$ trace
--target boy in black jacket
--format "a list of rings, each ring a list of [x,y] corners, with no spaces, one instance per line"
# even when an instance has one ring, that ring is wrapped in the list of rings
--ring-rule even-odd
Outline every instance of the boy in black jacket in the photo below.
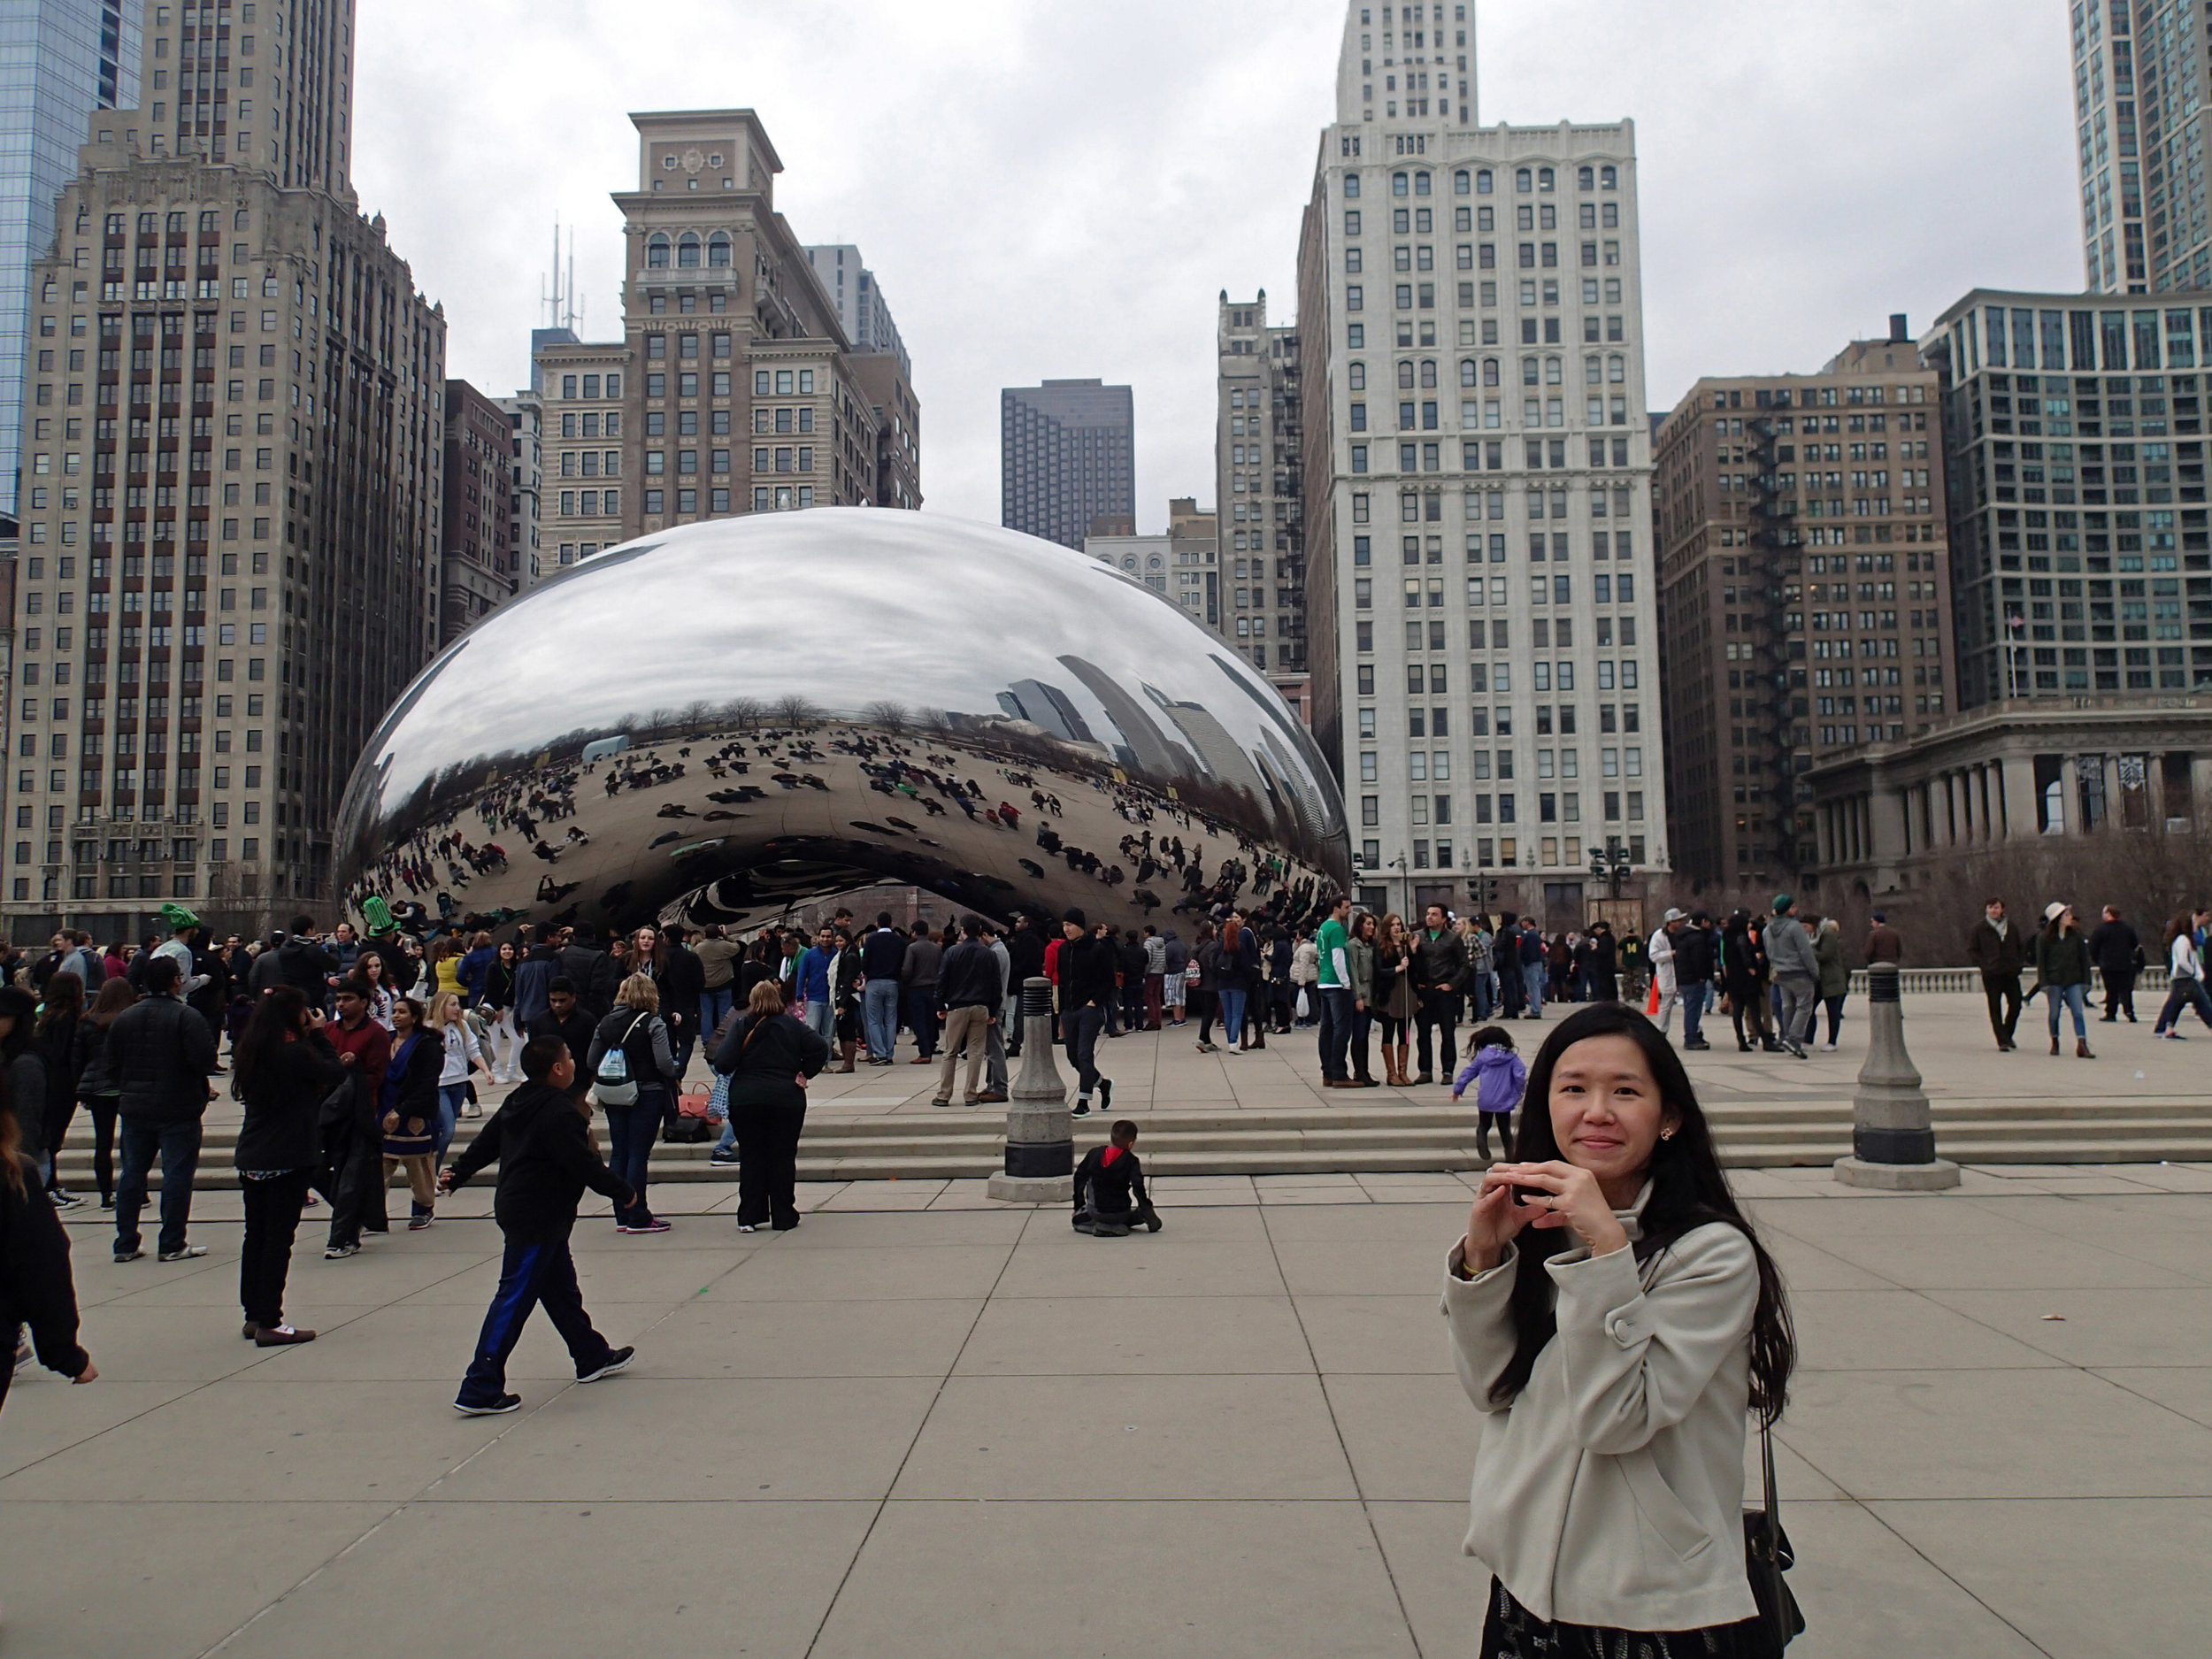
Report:
[[[1156,1234],[1164,1225],[1145,1193],[1141,1164],[1133,1149],[1140,1131],[1134,1122],[1124,1118],[1112,1124],[1109,1145],[1090,1149],[1075,1172],[1073,1229],[1102,1237],[1129,1237],[1133,1224],[1141,1224]]]
[[[520,1059],[526,1082],[508,1097],[459,1158],[441,1175],[440,1190],[449,1194],[494,1159],[501,1164],[493,1212],[505,1239],[502,1276],[454,1409],[465,1416],[503,1415],[519,1408],[520,1397],[505,1391],[505,1366],[533,1308],[541,1306],[569,1348],[580,1382],[589,1383],[627,1368],[634,1348],[613,1349],[594,1327],[583,1306],[569,1243],[582,1192],[588,1187],[625,1207],[634,1201],[628,1186],[606,1167],[588,1141],[585,1112],[570,1093],[576,1067],[566,1043],[558,1036],[541,1036],[526,1044]]]

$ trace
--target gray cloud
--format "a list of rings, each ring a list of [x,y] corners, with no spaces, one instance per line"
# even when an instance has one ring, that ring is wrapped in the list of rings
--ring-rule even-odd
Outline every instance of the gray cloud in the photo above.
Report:
[[[388,0],[361,11],[356,182],[450,323],[450,371],[500,395],[523,383],[555,212],[573,225],[586,334],[603,338],[618,323],[619,219],[608,197],[637,177],[630,109],[754,106],[786,163],[777,203],[805,241],[858,242],[880,278],[912,354],[925,417],[924,484],[932,510],[996,520],[998,388],[1048,376],[1099,375],[1135,387],[1140,522],[1159,528],[1170,494],[1211,498],[1215,296],[1266,288],[1279,320],[1293,313],[1297,227],[1331,100],[1342,9],[1332,0],[1206,8],[1158,0],[1038,7],[1003,0],[860,0],[802,8],[751,0],[638,0],[618,8],[566,0]],[[1637,119],[1651,399],[1670,405],[1700,373],[1815,368],[1846,341],[1907,310],[1916,330],[1975,283],[2066,289],[2082,282],[2065,8],[2053,0],[1492,0],[1479,8],[1482,115],[1519,124]]]

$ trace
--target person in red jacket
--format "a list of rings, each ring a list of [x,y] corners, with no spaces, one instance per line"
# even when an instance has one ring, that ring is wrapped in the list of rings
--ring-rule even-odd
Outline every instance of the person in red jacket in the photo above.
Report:
[[[390,1058],[390,1039],[384,1028],[369,1017],[370,987],[357,977],[341,982],[333,997],[338,1018],[324,1030],[352,1083],[349,1110],[341,1110],[326,1104],[323,1125],[323,1190],[333,1207],[325,1259],[342,1259],[357,1253],[363,1231],[386,1232],[381,1136],[378,1123],[380,1097]]]

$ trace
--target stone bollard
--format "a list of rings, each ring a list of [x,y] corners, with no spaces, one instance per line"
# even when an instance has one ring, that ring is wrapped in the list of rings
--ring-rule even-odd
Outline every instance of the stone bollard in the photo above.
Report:
[[[1891,1191],[1933,1191],[1959,1186],[1962,1177],[1958,1164],[1937,1157],[1929,1102],[1903,1040],[1899,970],[1894,964],[1877,963],[1868,968],[1870,1043],[1855,1095],[1854,1152],[1835,1163],[1835,1178],[1844,1185]]]
[[[995,1201],[1031,1203],[1072,1202],[1074,1162],[1071,1120],[1066,1103],[1066,1088],[1056,1069],[1051,981],[1039,976],[1025,980],[1020,999],[1023,1035],[1022,1068],[1010,1089],[1004,1168],[989,1178],[986,1194]]]

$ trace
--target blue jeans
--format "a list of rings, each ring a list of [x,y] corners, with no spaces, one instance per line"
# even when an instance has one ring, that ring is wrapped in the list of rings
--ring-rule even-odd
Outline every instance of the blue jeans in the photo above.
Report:
[[[631,1188],[636,1201],[629,1210],[617,1211],[618,1225],[641,1225],[653,1218],[646,1196],[649,1155],[660,1130],[665,1102],[665,1093],[656,1087],[641,1086],[634,1105],[602,1107],[608,1123],[610,1143],[609,1165]]]
[[[1548,976],[1545,964],[1540,962],[1522,965],[1529,1015],[1540,1019],[1542,1016]]]
[[[896,980],[871,980],[863,987],[863,1018],[870,1058],[890,1059],[895,1044],[901,988]]]
[[[511,1238],[505,1241],[501,1280],[487,1314],[479,1343],[457,1398],[460,1405],[479,1406],[495,1403],[505,1394],[505,1367],[532,1310],[541,1306],[565,1343],[579,1377],[594,1372],[614,1356],[608,1342],[594,1327],[583,1306],[568,1239],[549,1243],[520,1243]]]
[[[2047,1002],[2049,1032],[2054,1042],[2057,1041],[2060,1033],[2062,1006],[2070,1010],[2078,1041],[2086,1042],[2085,1011],[2087,987],[2082,984],[2042,987]]]
[[[119,1254],[140,1248],[142,1240],[138,1220],[148,1196],[150,1172],[157,1156],[165,1182],[160,1196],[159,1254],[173,1255],[186,1248],[193,1185],[201,1147],[202,1125],[197,1118],[184,1122],[152,1122],[125,1116],[119,1120],[123,1163],[117,1189],[116,1249]]]
[[[723,987],[702,990],[700,1000],[700,1023],[698,1028],[700,1041],[708,1041],[732,1011],[734,986],[734,981]]]
[[[835,1003],[830,997],[805,1001],[804,1023],[835,1050],[837,1043],[835,1026]]]
[[[1065,1048],[1068,1060],[1078,1074],[1078,1095],[1087,1101],[1100,1080],[1095,1061],[1096,1045],[1106,1018],[1104,1008],[1093,1003],[1067,1010],[1063,1017]]]
[[[468,1085],[465,1083],[449,1085],[441,1084],[439,1091],[439,1115],[434,1137],[434,1161],[441,1166],[455,1133],[460,1110],[465,1102]]]
[[[1685,1043],[1694,1043],[1701,1041],[1701,1021],[1710,987],[1709,982],[1701,980],[1681,985],[1677,994],[1684,1010]]]
[[[1247,994],[1244,989],[1224,986],[1218,991],[1225,1046],[1234,1048],[1241,1044]]]
[[[1325,1079],[1346,1079],[1349,1076],[1348,1048],[1352,1035],[1353,995],[1348,987],[1317,987],[1320,1061]]]

